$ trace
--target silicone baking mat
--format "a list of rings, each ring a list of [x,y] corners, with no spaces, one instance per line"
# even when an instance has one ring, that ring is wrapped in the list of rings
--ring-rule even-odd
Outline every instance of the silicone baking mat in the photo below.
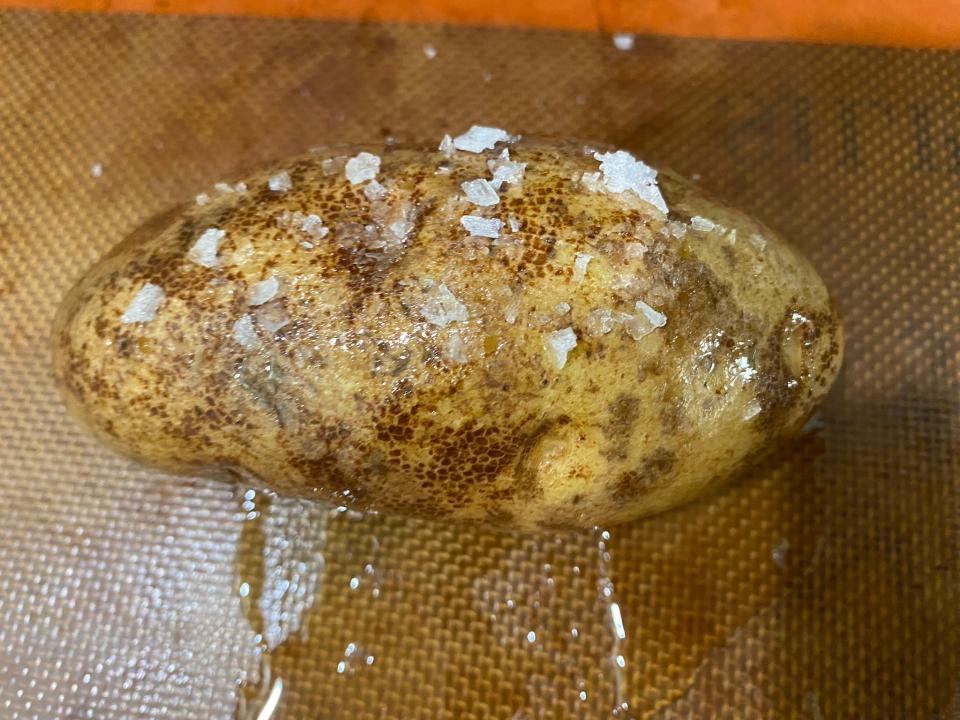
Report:
[[[0,715],[4,718],[267,718],[444,718],[514,719],[631,717],[954,718],[960,713],[960,595],[958,591],[960,370],[960,57],[950,52],[638,37],[632,49],[619,50],[607,35],[569,31],[258,19],[64,14],[5,11],[0,16],[0,483],[5,510],[0,527]],[[262,163],[318,144],[386,138],[435,142],[478,122],[515,132],[610,141],[685,174],[778,228],[811,256],[845,312],[848,340],[846,368],[827,405],[803,437],[716,497],[648,521],[579,534],[519,535],[347,512],[146,470],[98,447],[66,418],[51,384],[47,334],[54,309],[65,290],[98,255],[151,216]]]

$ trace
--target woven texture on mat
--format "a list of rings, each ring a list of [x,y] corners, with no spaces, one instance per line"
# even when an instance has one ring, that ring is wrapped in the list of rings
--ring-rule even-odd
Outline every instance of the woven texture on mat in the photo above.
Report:
[[[257,676],[283,679],[278,716],[288,718],[576,718],[629,717],[954,718],[960,710],[960,600],[957,553],[960,332],[960,57],[946,53],[642,38],[626,53],[600,35],[520,30],[337,24],[303,21],[5,13],[0,16],[0,481],[7,512],[0,528],[0,716],[7,718],[232,718],[240,679],[250,682],[246,712],[258,709]],[[359,517],[285,500],[242,502],[233,488],[204,480],[166,477],[111,455],[83,435],[65,416],[51,386],[46,332],[58,301],[73,280],[104,250],[152,215],[261,163],[319,144],[393,137],[436,141],[477,122],[516,132],[611,141],[688,175],[782,231],[813,258],[846,315],[848,341],[846,369],[815,429],[721,495],[654,519],[596,534],[521,536],[384,517]],[[610,620],[613,604],[621,611],[626,637],[618,640]],[[276,649],[268,663],[259,662],[256,634]]]

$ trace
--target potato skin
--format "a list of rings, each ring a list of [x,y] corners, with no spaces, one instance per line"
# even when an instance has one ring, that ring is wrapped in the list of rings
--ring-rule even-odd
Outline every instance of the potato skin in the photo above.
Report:
[[[631,192],[603,192],[589,181],[599,164],[581,145],[520,142],[509,146],[512,160],[527,163],[522,182],[502,185],[498,205],[481,208],[465,200],[460,183],[490,176],[486,163],[502,151],[444,153],[397,147],[374,149],[383,161],[376,178],[389,192],[383,200],[346,180],[343,163],[362,148],[332,148],[313,152],[246,179],[247,191],[225,193],[142,230],[110,252],[79,281],[62,304],[53,333],[55,370],[66,404],[81,421],[117,450],[173,472],[240,476],[278,491],[369,509],[526,528],[609,525],[686,502],[800,426],[829,388],[841,364],[842,328],[826,288],[809,263],[775,233],[668,173],[657,178],[670,213],[665,216]],[[163,299],[150,321],[122,322],[123,313],[146,282],[162,287]],[[223,230],[213,268],[190,261],[190,249],[208,227]],[[468,214],[500,218],[505,224],[497,240],[471,237],[458,220]],[[285,211],[317,214],[330,232],[309,234],[276,219]],[[665,326],[652,328],[639,319],[638,299],[667,316]],[[577,338],[562,368],[549,340],[569,339],[568,327]],[[271,191],[267,178],[287,170],[293,188]],[[251,299],[254,284],[276,277],[278,292],[261,305],[273,282]],[[577,253],[591,256],[581,279]],[[234,326],[248,315],[247,334]]]

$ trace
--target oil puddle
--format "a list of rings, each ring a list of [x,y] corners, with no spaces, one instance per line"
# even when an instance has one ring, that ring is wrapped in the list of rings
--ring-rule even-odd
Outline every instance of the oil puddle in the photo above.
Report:
[[[278,716],[284,692],[284,680],[273,672],[273,657],[291,637],[306,641],[304,618],[322,592],[322,583],[326,562],[324,553],[330,509],[326,506],[294,498],[283,498],[271,493],[249,489],[243,492],[240,502],[243,523],[236,554],[237,591],[243,612],[253,632],[258,675],[241,675],[235,717],[239,720],[269,720]]]

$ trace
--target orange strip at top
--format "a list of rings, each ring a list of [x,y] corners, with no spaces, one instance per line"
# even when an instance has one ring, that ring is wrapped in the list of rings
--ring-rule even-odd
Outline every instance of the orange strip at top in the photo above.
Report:
[[[960,0],[515,0],[511,2],[485,2],[481,0],[231,0],[0,0],[0,6],[82,11],[323,18],[327,19],[467,24],[614,31],[702,37],[805,41],[851,44],[950,48],[960,48]]]

